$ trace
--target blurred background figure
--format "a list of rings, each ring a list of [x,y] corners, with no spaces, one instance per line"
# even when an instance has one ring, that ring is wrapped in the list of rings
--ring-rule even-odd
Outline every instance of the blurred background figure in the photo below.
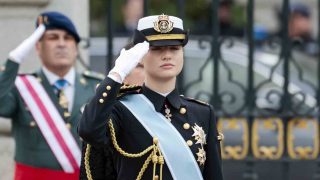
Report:
[[[244,17],[245,8],[233,0],[220,0],[218,10],[218,18],[220,30],[220,35],[225,36],[244,37],[244,31],[245,22]],[[191,10],[186,12],[191,16],[193,23],[191,30],[192,34],[202,35],[205,34],[211,34],[212,30],[212,12],[212,1],[204,3],[203,5],[204,1],[202,7],[197,7],[199,10],[195,13]]]
[[[313,34],[312,29],[313,29],[312,24],[312,15],[310,9],[311,8],[304,4],[299,2],[300,3],[292,3],[289,8],[288,27],[288,34],[289,38],[299,45],[298,48],[300,51],[309,55],[317,55],[319,50],[318,51],[317,45],[315,39],[312,34]],[[278,9],[279,30],[275,33],[276,37],[281,38],[283,35],[281,31],[281,24],[282,15],[285,15],[280,11]]]
[[[123,23],[122,23],[117,27],[116,28],[115,32],[117,35],[126,36],[131,36],[133,33],[137,25],[138,21],[143,15],[143,11],[144,1],[142,0],[126,0],[122,6],[121,9],[121,11],[123,15]]]
[[[244,27],[238,26],[234,23],[234,17],[235,13],[233,8],[235,7],[235,4],[233,0],[220,0],[220,5],[218,10],[218,14],[220,30],[220,35],[226,36],[230,36],[243,37],[244,35]]]
[[[300,49],[301,50],[307,54],[311,55],[315,55],[319,53],[318,52],[317,45],[315,40],[312,36],[312,28],[311,13],[309,7],[301,3],[295,3],[297,4],[292,4],[290,7],[290,13],[288,25],[289,27],[288,29],[289,35],[293,40],[297,40],[302,43],[301,44]]]
[[[305,5],[301,3],[296,3],[298,4],[292,4],[290,7],[290,12],[289,21],[288,26],[289,24],[288,32],[289,30],[289,36],[293,38],[300,38],[305,41],[308,41],[312,39],[311,36],[312,25],[311,24],[311,16],[309,8]]]

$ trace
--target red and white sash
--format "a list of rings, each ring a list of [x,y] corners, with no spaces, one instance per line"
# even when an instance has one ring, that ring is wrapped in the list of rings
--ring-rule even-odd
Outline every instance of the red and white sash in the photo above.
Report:
[[[48,95],[44,88],[34,76],[28,75],[23,75],[16,78],[15,84],[25,102],[29,109],[53,153],[62,167],[66,173],[72,173],[78,170],[80,166],[81,152],[79,147],[76,141],[67,127],[63,119],[52,101]]]

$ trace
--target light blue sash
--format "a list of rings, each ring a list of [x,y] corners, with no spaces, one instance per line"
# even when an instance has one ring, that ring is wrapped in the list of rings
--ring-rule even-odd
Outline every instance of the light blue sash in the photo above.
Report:
[[[187,145],[184,139],[172,124],[160,113],[156,112],[153,105],[144,95],[140,94],[130,95],[124,97],[121,101],[131,112],[139,121],[149,133],[153,137],[157,137],[159,141],[159,145],[160,149],[163,154],[166,163],[174,180],[203,180],[203,178],[198,165],[190,149]]]

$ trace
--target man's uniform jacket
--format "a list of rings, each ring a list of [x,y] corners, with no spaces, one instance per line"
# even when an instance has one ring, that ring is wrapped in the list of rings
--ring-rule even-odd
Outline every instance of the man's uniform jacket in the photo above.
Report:
[[[8,60],[5,65],[1,67],[0,74],[0,116],[12,119],[12,131],[15,142],[15,153],[14,158],[17,163],[19,163],[34,167],[45,168],[56,170],[62,170],[61,167],[42,134],[34,119],[15,86],[15,80],[18,74],[19,64],[12,61]],[[86,71],[82,74],[76,74],[74,100],[71,115],[67,120],[66,124],[71,125],[71,131],[73,136],[74,136],[80,147],[80,139],[77,133],[77,127],[81,114],[80,110],[92,97],[95,91],[96,85],[101,81],[96,74]],[[34,76],[39,80],[53,102],[62,116],[63,118],[63,111],[58,102],[58,98],[49,82],[41,70],[32,74]]]

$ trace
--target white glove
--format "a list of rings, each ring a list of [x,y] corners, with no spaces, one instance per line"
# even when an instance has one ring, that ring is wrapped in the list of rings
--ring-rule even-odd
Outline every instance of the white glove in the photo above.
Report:
[[[24,58],[28,55],[31,50],[35,45],[37,41],[41,38],[45,31],[45,26],[42,24],[40,24],[37,29],[33,32],[31,36],[30,36],[26,39],[17,47],[9,53],[9,59],[18,63],[21,63]]]
[[[110,71],[108,77],[109,77],[116,81],[120,83],[122,83],[125,78],[138,64],[142,59],[144,55],[148,52],[149,48],[149,43],[145,41],[143,43],[139,43],[135,45],[135,46],[128,50],[122,49],[119,57],[116,59],[114,68]],[[116,76],[114,75],[115,73],[119,75],[120,79]]]

